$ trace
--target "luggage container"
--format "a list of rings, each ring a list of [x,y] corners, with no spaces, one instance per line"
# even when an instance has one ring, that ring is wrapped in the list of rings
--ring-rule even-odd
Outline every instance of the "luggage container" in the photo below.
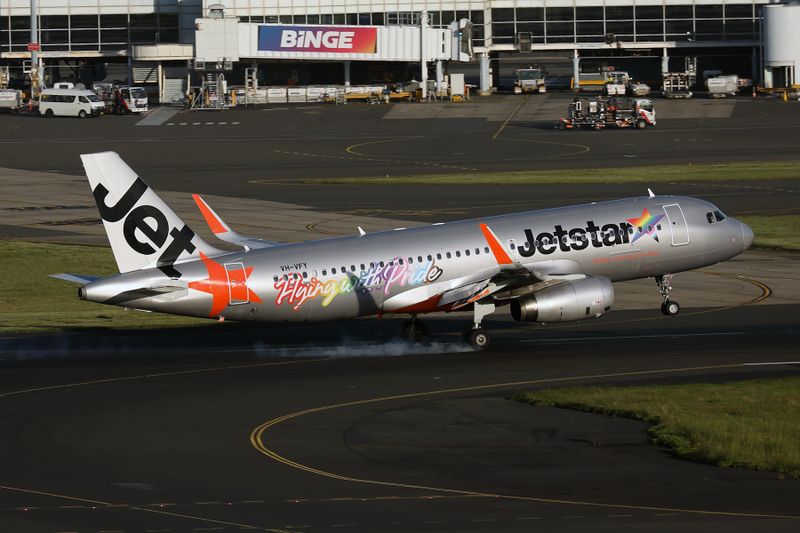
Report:
[[[12,111],[16,111],[22,106],[22,96],[21,91],[13,89],[0,89],[0,110]]]

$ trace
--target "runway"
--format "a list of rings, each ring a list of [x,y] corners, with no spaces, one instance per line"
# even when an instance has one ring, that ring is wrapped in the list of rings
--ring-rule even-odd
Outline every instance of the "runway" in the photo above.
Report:
[[[395,339],[401,319],[388,318],[309,326],[265,327],[226,323],[188,330],[92,332],[0,338],[0,530],[13,532],[348,531],[747,531],[797,531],[800,481],[773,473],[720,468],[677,459],[649,443],[646,423],[517,403],[510,398],[517,391],[565,385],[704,382],[796,375],[799,301],[797,255],[752,250],[732,261],[675,277],[675,295],[684,308],[678,317],[663,318],[652,279],[617,285],[616,310],[599,320],[544,326],[512,322],[504,309],[484,322],[494,337],[488,352],[475,353],[459,342],[467,314],[430,317],[431,343],[413,346]],[[203,192],[233,227],[291,241],[347,232],[365,221],[381,229],[402,223],[447,220],[641,194],[640,185],[444,187],[344,187],[292,183],[293,178],[461,171],[450,167],[501,169],[612,166],[669,162],[796,159],[796,106],[772,101],[694,102],[696,117],[665,105],[666,117],[656,130],[641,132],[554,132],[549,117],[567,102],[559,94],[515,108],[520,100],[495,99],[459,118],[446,108],[426,118],[391,116],[417,113],[420,106],[308,106],[299,109],[239,110],[217,115],[195,126],[193,114],[179,113],[161,125],[135,127],[136,117],[107,117],[97,122],[0,117],[2,166],[20,170],[4,199],[2,237],[95,243],[103,236],[77,158],[80,152],[116,149],[166,198],[186,200],[176,208],[194,228],[187,192]],[[767,181],[757,176],[743,183],[655,183],[656,192],[705,197],[730,213],[796,213],[800,180]],[[773,117],[772,128],[747,128],[755,117]]]
[[[496,341],[486,353],[471,352],[457,341],[464,317],[432,319],[433,343],[423,349],[392,341],[398,319],[259,332],[244,326],[226,326],[226,332],[158,333],[146,339],[93,336],[83,338],[4,342],[3,357],[14,351],[18,358],[5,364],[0,384],[3,472],[0,481],[0,520],[14,531],[232,531],[246,529],[278,531],[504,531],[595,529],[741,531],[789,531],[797,528],[799,481],[775,474],[718,468],[676,459],[647,441],[646,423],[523,405],[509,399],[513,392],[557,385],[702,382],[798,374],[796,304],[769,304],[769,299],[754,305],[688,309],[676,319],[663,318],[656,309],[618,311],[599,321],[547,327],[515,324],[502,316],[486,322]],[[740,303],[754,302],[768,293],[755,288],[739,298]]]

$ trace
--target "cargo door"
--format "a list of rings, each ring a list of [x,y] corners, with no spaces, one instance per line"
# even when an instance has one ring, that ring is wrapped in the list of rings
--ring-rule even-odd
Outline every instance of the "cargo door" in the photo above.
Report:
[[[247,275],[243,263],[238,262],[224,264],[228,279],[229,295],[229,301],[230,305],[239,305],[249,303],[249,290],[247,284]]]
[[[689,233],[685,218],[679,204],[671,204],[663,206],[663,207],[666,214],[671,232],[672,241],[672,245],[675,246],[685,245],[689,243]]]

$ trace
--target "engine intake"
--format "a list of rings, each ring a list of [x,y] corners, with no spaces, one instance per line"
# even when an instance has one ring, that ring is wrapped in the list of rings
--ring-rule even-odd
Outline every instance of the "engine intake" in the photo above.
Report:
[[[573,281],[567,281],[546,287],[533,293],[511,301],[510,306],[512,317],[517,321],[540,322],[544,323],[557,322],[577,321],[589,318],[599,317],[611,309],[614,301],[614,290],[611,281],[604,277],[589,277]]]

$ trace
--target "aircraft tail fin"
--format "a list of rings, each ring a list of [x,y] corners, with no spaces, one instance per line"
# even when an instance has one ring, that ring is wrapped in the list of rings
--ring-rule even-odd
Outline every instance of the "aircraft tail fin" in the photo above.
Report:
[[[190,260],[199,259],[201,252],[209,256],[224,253],[209,245],[193,232],[177,214],[113,151],[81,155],[81,159],[113,251],[120,273],[149,268],[158,267],[169,277],[176,278],[182,276],[173,265]]]

